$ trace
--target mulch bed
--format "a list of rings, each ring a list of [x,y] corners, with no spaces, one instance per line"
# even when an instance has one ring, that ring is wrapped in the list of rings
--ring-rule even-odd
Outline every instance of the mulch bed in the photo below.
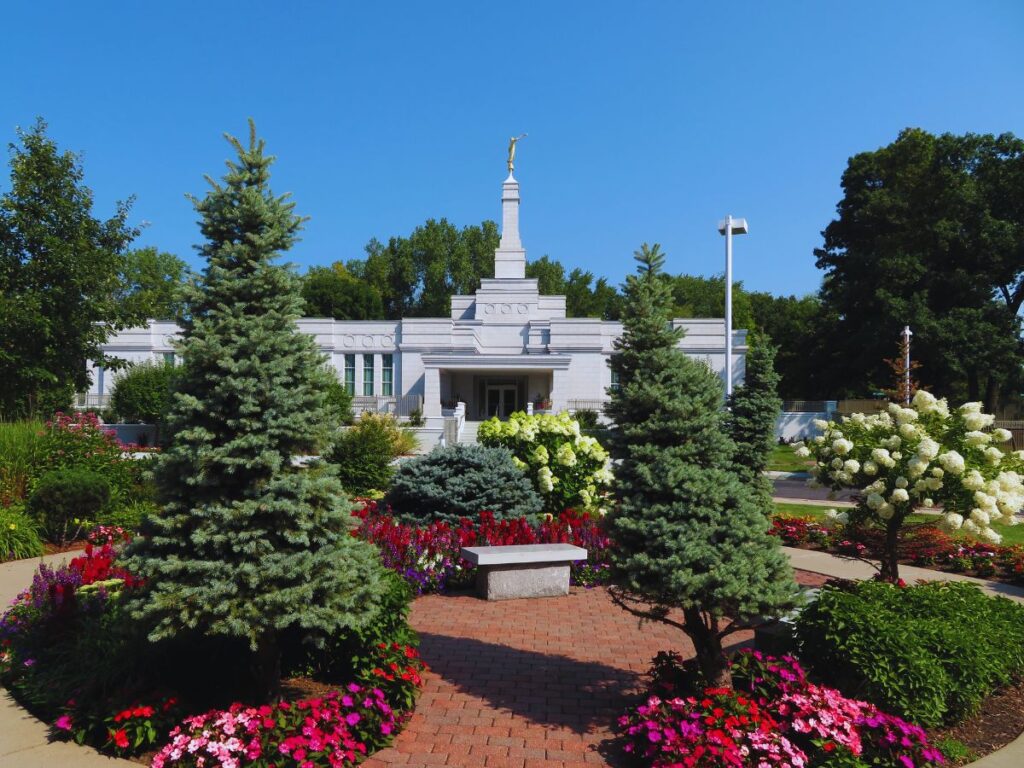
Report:
[[[1024,732],[1024,680],[1015,685],[994,694],[984,701],[978,714],[954,726],[929,730],[929,735],[933,740],[942,737],[957,739],[965,744],[979,757],[992,753],[1013,741]]]

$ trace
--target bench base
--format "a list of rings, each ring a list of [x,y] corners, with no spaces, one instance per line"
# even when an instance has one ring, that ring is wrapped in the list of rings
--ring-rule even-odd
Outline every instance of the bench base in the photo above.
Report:
[[[570,564],[566,563],[528,563],[479,566],[476,583],[478,595],[489,600],[503,600],[512,599],[565,596],[569,594]]]

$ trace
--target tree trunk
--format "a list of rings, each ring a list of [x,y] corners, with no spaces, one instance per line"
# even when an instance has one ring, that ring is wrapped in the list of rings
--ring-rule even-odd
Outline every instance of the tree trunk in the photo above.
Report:
[[[899,538],[898,534],[902,521],[902,516],[895,516],[887,522],[885,540],[881,557],[880,579],[895,584],[899,578],[898,545]]]
[[[684,613],[684,622],[687,634],[695,645],[697,666],[706,683],[713,687],[732,688],[732,681],[727,662],[718,633],[718,622],[713,620],[708,625],[699,609],[686,609]]]
[[[968,394],[968,401],[978,401],[980,398],[980,389],[978,371],[974,366],[968,368],[967,372]]]
[[[995,375],[989,375],[987,382],[984,401],[985,405],[985,411],[992,414],[996,413],[998,402],[999,385]]]
[[[255,699],[258,703],[274,703],[280,698],[281,686],[281,653],[275,631],[269,630],[260,637],[253,661],[253,692]]]

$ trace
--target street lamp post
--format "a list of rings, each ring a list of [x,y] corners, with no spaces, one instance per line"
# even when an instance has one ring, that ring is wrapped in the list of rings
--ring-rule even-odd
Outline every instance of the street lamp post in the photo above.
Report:
[[[726,397],[733,393],[732,358],[732,234],[746,234],[748,230],[746,219],[740,218],[734,218],[728,214],[725,219],[719,222],[718,231],[725,236],[726,248],[725,287],[725,378]]]

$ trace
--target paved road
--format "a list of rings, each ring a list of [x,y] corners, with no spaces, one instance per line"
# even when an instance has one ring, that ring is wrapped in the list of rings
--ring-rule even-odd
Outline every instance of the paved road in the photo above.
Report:
[[[799,479],[775,479],[774,484],[774,496],[778,498],[807,499],[825,500],[829,499],[829,489],[825,488],[812,489],[807,486],[805,480]],[[852,491],[842,491],[836,493],[835,499],[848,500],[852,495]]]

